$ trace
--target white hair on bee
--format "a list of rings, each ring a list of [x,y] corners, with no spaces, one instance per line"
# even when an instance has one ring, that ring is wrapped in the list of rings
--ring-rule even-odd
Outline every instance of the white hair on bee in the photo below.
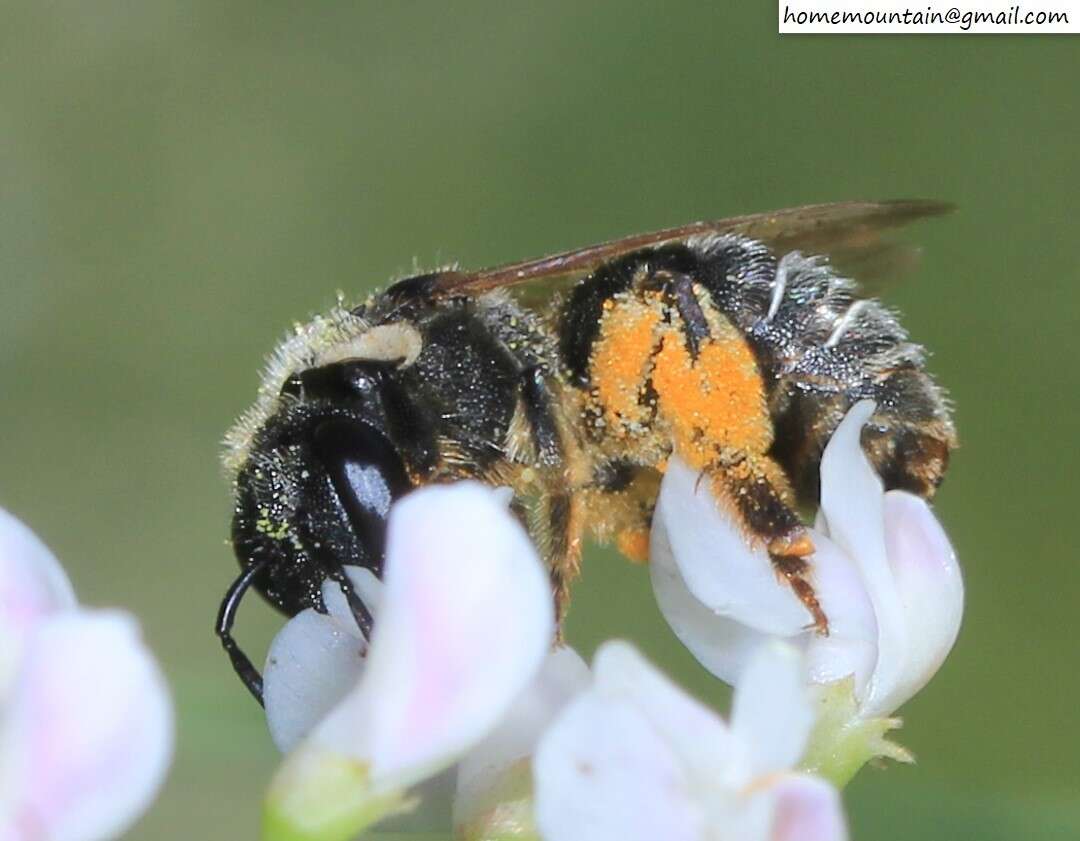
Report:
[[[730,234],[705,233],[696,234],[686,238],[685,245],[691,250],[703,255],[713,253],[725,246],[737,241],[737,238]]]
[[[832,332],[824,344],[825,349],[835,347],[843,336],[852,325],[860,313],[869,305],[870,301],[866,299],[860,299],[851,304],[837,322]]]
[[[280,407],[284,399],[280,393],[285,382],[295,373],[351,359],[397,361],[406,366],[414,363],[422,350],[422,339],[415,327],[404,322],[375,325],[351,311],[339,296],[338,304],[324,314],[317,315],[305,323],[297,323],[292,332],[276,346],[265,364],[256,401],[238,420],[225,436],[222,462],[228,474],[233,477],[249,457],[254,435]]]
[[[360,335],[328,348],[315,359],[309,367],[318,367],[352,359],[393,362],[398,360],[401,367],[406,367],[414,363],[419,356],[422,349],[422,337],[415,327],[405,322],[395,322],[374,326]]]
[[[313,367],[321,356],[333,351],[339,345],[360,337],[371,327],[367,321],[351,313],[339,299],[339,303],[324,314],[317,315],[307,322],[294,324],[293,330],[272,351],[264,366],[255,403],[244,412],[225,436],[222,462],[227,472],[233,476],[248,458],[253,437],[257,431],[281,404],[280,391],[286,380],[296,371]]]
[[[794,262],[802,262],[802,253],[795,251],[783,256],[778,262],[775,276],[773,282],[772,293],[769,306],[764,320],[768,322],[772,320],[778,311],[787,287],[787,279],[788,271]]]
[[[732,319],[753,336],[758,345],[786,361],[778,370],[782,375],[825,370],[840,378],[851,374],[840,369],[859,357],[862,369],[880,371],[904,364],[921,365],[924,354],[921,347],[910,342],[896,315],[874,298],[859,298],[857,282],[838,273],[826,257],[792,251],[775,258],[766,244],[732,234],[691,237],[686,243],[705,256],[717,257],[726,249],[743,250],[740,273],[728,276],[720,294],[731,296],[726,300]]]

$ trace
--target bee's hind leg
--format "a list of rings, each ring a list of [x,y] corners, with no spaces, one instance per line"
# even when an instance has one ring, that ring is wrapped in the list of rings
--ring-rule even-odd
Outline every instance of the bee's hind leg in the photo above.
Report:
[[[811,567],[808,558],[815,550],[812,539],[787,500],[791,497],[786,478],[778,465],[766,457],[741,454],[733,460],[707,471],[717,497],[729,501],[751,540],[763,542],[776,571],[791,588],[810,614],[814,630],[826,637],[829,631],[828,619],[820,603],[810,578]]]

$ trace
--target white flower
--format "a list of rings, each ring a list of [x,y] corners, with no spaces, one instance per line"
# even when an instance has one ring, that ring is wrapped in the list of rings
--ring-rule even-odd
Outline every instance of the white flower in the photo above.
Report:
[[[814,715],[803,684],[799,659],[794,650],[778,644],[761,649],[747,666],[736,691],[730,727],[707,708],[687,696],[625,643],[606,643],[596,655],[592,685],[571,702],[542,737],[534,761],[537,824],[545,841],[655,841],[843,841],[846,831],[836,791],[822,780],[790,771],[805,750]]]
[[[556,649],[549,655],[532,683],[516,700],[500,725],[461,761],[457,776],[457,791],[454,803],[454,824],[458,837],[466,839],[522,837],[535,834],[532,793],[532,756],[542,735],[572,698],[585,689],[590,681],[590,672],[586,664],[573,649],[565,646]]]
[[[791,591],[773,572],[763,547],[751,548],[708,489],[686,465],[673,458],[661,487],[652,532],[651,575],[659,606],[678,637],[710,671],[730,683],[735,683],[748,658],[766,639],[786,639],[805,651],[809,680],[826,686],[848,678],[855,696],[853,712],[863,720],[889,715],[926,684],[942,663],[958,634],[963,606],[963,587],[957,560],[945,534],[925,500],[901,491],[886,492],[859,444],[860,431],[875,409],[869,400],[851,408],[824,452],[821,468],[821,508],[811,535],[817,550],[810,560],[814,587],[831,626],[827,638],[810,630],[810,616]]]
[[[163,781],[172,754],[173,716],[170,697],[158,667],[140,639],[136,621],[125,612],[79,609],[66,574],[54,556],[22,523],[0,509],[0,837],[7,841],[95,841],[117,837],[142,813]]]
[[[354,831],[409,805],[407,790],[452,765],[493,732],[541,669],[555,634],[551,582],[523,528],[506,509],[505,495],[472,481],[421,489],[396,502],[389,519],[384,585],[367,587],[368,599],[378,589],[375,630],[369,647],[348,626],[347,610],[340,601],[329,618],[304,613],[289,623],[273,644],[265,678],[268,716],[279,743],[286,748],[305,737],[287,758],[273,783],[267,807],[267,834],[316,833],[338,824]],[[350,679],[334,677],[335,686],[317,686],[324,663],[347,669]],[[297,705],[310,707],[310,715],[296,712]],[[318,659],[303,665],[313,648]],[[334,696],[351,683],[341,700]]]
[[[785,773],[802,754],[812,721],[794,652],[770,652],[746,678],[749,688],[739,693],[731,731],[715,716],[680,693],[624,646],[611,645],[599,656],[595,680],[573,649],[551,646],[554,630],[551,582],[519,522],[509,512],[504,494],[473,482],[417,490],[394,505],[389,522],[384,584],[358,569],[348,572],[376,620],[371,644],[363,639],[344,598],[333,584],[323,588],[328,614],[306,611],[289,621],[271,645],[264,682],[268,720],[276,743],[289,753],[270,790],[264,828],[266,839],[344,839],[416,803],[417,787],[441,782],[451,770],[457,782],[452,814],[458,838],[538,838],[535,818],[565,812],[564,823],[542,828],[547,839],[591,837],[589,820],[576,833],[566,829],[580,815],[581,793],[573,793],[575,771],[556,768],[566,733],[580,727],[581,706],[617,725],[621,707],[606,697],[624,691],[660,716],[677,765],[688,755],[697,763],[689,783],[702,788],[671,804],[665,820],[704,820],[708,838],[784,841],[844,838],[835,792],[821,780]],[[626,752],[654,752],[652,736],[638,727],[594,745],[593,759],[621,770],[621,783],[649,789],[655,781],[656,767],[623,763]],[[617,823],[626,805],[601,797],[592,806]],[[547,794],[534,811],[533,777]]]

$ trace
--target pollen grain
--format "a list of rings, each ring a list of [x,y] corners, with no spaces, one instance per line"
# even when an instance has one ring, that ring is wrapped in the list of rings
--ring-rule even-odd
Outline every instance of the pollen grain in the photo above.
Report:
[[[718,453],[725,449],[764,454],[771,443],[772,431],[767,410],[764,389],[753,355],[745,341],[736,336],[715,338],[702,347],[696,360],[692,359],[682,339],[673,329],[663,335],[662,345],[654,360],[653,386],[657,394],[660,412],[671,428],[677,452],[693,467],[701,469],[714,462]]]

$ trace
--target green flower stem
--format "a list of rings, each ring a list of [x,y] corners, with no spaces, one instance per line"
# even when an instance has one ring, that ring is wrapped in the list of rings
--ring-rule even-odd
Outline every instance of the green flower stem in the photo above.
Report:
[[[300,749],[287,757],[272,781],[264,807],[262,841],[351,841],[362,831],[387,816],[412,809],[416,802],[408,799],[403,791],[373,791],[367,765],[350,758],[309,747]]]

